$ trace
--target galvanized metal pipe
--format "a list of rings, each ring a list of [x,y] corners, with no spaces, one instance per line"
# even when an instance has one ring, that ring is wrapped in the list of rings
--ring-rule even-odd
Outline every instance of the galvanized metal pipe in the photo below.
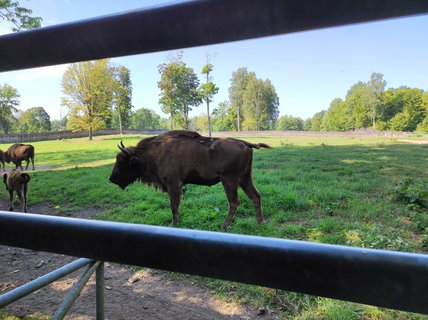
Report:
[[[105,285],[104,270],[104,262],[100,262],[96,270],[96,320],[104,320],[105,317],[104,312],[104,289]]]
[[[79,297],[81,291],[84,287],[95,270],[96,270],[100,263],[100,261],[91,263],[87,268],[76,283],[74,285],[57,311],[51,319],[54,320],[62,320],[65,316],[73,304],[75,300]]]
[[[223,279],[350,301],[421,313],[428,313],[428,255],[348,247],[296,241],[182,229],[47,216],[31,214],[19,214],[0,211],[0,244],[90,258],[96,260],[108,261]]]
[[[71,273],[94,261],[90,259],[82,258],[47,274],[41,277],[23,285],[10,291],[0,295],[0,308],[4,307],[13,302],[18,300],[35,291]]]
[[[164,6],[160,6],[75,22],[7,35],[0,37],[0,72],[12,70],[88,60],[184,48],[281,34],[306,30],[419,14],[428,13],[428,2],[424,0],[302,0],[207,0],[203,1],[183,1]]]

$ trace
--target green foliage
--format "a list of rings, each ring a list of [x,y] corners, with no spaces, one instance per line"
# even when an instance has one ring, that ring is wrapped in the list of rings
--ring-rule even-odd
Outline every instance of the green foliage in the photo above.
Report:
[[[278,120],[276,124],[276,129],[279,130],[283,130],[300,131],[304,130],[304,123],[302,119],[297,117],[290,116],[284,115],[286,116],[281,116]]]
[[[24,133],[29,133],[46,132],[51,130],[51,126],[50,117],[43,107],[34,107],[26,110],[19,116],[15,130],[15,132]]]
[[[218,107],[214,109],[212,113],[213,129],[215,131],[237,131],[236,122],[237,117],[235,111],[227,101],[224,101],[219,103]]]
[[[392,185],[389,189],[389,193],[394,201],[407,203],[412,204],[416,204],[423,207],[428,207],[428,186],[422,180],[418,180],[406,177],[398,182],[397,184]]]
[[[67,128],[66,127],[68,119],[66,116],[59,120],[56,119],[51,121],[51,130],[54,131],[63,131]]]
[[[5,85],[0,85],[0,132],[7,134],[11,131],[11,125],[14,121],[13,113],[18,111],[16,107],[19,105],[19,101],[20,95],[18,92],[18,90],[7,84],[3,84]]]
[[[178,121],[180,126],[187,129],[189,125],[189,120],[188,116],[193,107],[198,106],[202,101],[202,96],[199,90],[199,80],[194,72],[194,70],[186,65],[182,60],[182,56],[180,53],[177,58],[168,64],[164,63],[158,66],[158,70],[161,76],[161,80],[158,82],[158,86],[161,91],[159,102],[164,113],[170,115],[171,123],[171,130],[173,127],[173,120]]]
[[[130,70],[123,66],[113,67],[113,75],[115,79],[113,92],[114,94],[114,103],[115,107],[113,113],[111,123],[111,127],[115,128],[119,127],[121,133],[123,133],[123,128],[129,127],[129,120],[131,112],[132,106],[132,83],[130,77]]]
[[[136,129],[166,129],[166,127],[161,125],[161,117],[153,110],[145,108],[141,108],[133,112],[130,118],[130,124],[129,128]]]
[[[40,28],[41,24],[42,18],[38,17],[32,17],[32,10],[26,8],[21,6],[18,1],[6,0],[0,0],[0,20],[4,20],[12,24],[12,31],[16,32],[28,29]]]
[[[113,95],[116,84],[114,76],[114,70],[110,65],[110,59],[100,60],[76,63],[69,66],[63,76],[61,83],[62,89],[65,96],[62,101],[62,105],[66,106],[69,110],[69,118],[67,124],[67,129],[78,131],[89,131],[89,139],[92,140],[92,131],[99,129],[104,128],[110,120],[113,101]]]

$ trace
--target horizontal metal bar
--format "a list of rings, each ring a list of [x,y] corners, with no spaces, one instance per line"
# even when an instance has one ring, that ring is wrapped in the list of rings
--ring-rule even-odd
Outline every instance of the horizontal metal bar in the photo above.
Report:
[[[428,13],[428,1],[421,0],[272,0],[203,0],[178,2],[171,5],[138,10],[92,19],[43,28],[35,30],[0,36],[0,72],[35,67],[88,60],[176,49],[282,34],[300,31],[420,14]]]
[[[75,301],[79,296],[82,290],[85,286],[89,279],[100,263],[100,261],[97,261],[88,266],[87,268],[76,283],[74,285],[57,311],[51,319],[54,320],[59,320],[63,319],[72,306]]]
[[[51,283],[71,273],[92,262],[93,260],[81,258],[66,265],[45,275],[25,284],[6,293],[0,295],[0,308],[1,308],[13,302],[18,300],[35,291],[42,288]]]
[[[428,255],[375,250],[288,240],[161,227],[47,216],[31,214],[19,214],[0,211],[0,244],[120,263],[154,268],[246,283],[379,306],[428,314]]]

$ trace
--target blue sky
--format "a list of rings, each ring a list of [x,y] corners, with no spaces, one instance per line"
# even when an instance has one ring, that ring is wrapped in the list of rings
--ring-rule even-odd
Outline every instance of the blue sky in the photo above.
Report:
[[[388,87],[398,87],[403,85],[428,90],[428,15],[398,19],[270,37],[260,39],[193,48],[184,50],[184,61],[200,75],[208,53],[213,57],[211,62],[214,66],[213,80],[220,89],[211,106],[216,107],[220,101],[228,100],[228,90],[232,72],[241,67],[247,67],[249,71],[254,71],[258,78],[270,79],[276,89],[280,103],[280,115],[293,115],[305,119],[317,112],[326,109],[334,98],[344,98],[348,89],[358,81],[367,81],[373,71],[383,73]],[[43,106],[53,119],[57,119],[68,111],[61,107],[61,78],[68,65],[56,66],[0,73],[0,84],[8,83],[19,90],[22,110],[37,106]],[[24,1],[20,0],[21,4],[33,10],[34,15],[43,17],[43,25],[46,26],[167,3],[172,1],[102,0],[34,0]],[[130,69],[133,86],[133,104],[136,109],[143,107],[152,109],[163,116],[158,104],[160,90],[156,87],[160,77],[156,67],[165,61],[172,51],[123,57],[112,59],[113,63],[123,65]],[[206,111],[202,105],[194,109],[191,115],[197,115]],[[3,22],[0,26],[0,35],[10,32]]]

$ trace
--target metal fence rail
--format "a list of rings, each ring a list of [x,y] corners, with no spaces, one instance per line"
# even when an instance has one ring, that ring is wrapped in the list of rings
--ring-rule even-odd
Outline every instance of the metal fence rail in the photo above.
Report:
[[[0,71],[13,70],[94,59],[168,50],[275,35],[306,30],[419,14],[428,12],[428,1],[423,0],[259,0],[207,0],[203,1],[182,1],[171,5],[139,10],[93,19],[44,28],[0,37]]]
[[[0,244],[83,257],[91,259],[108,261],[223,279],[350,301],[421,313],[428,313],[428,255],[374,250],[287,240],[161,227],[26,214],[0,212]]]

